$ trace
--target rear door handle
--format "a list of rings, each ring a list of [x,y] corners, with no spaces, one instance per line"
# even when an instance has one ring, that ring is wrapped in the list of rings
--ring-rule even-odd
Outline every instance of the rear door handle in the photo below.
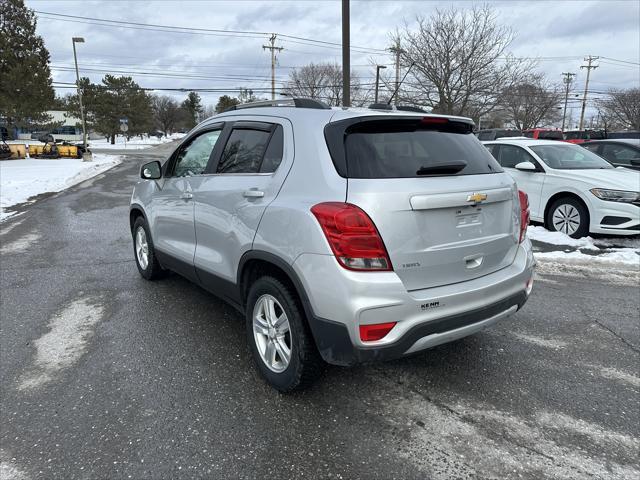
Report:
[[[247,198],[260,198],[264,197],[264,193],[265,192],[254,189],[250,189],[243,192],[243,196]]]
[[[187,190],[187,192],[183,192],[180,196],[180,198],[185,200],[189,200],[193,198],[193,196],[192,192],[188,192]]]

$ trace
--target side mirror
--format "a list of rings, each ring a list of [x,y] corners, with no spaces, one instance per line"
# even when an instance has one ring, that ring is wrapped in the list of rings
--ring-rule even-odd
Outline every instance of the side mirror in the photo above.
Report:
[[[538,170],[537,169],[536,167],[533,163],[529,161],[525,161],[517,164],[515,166],[516,169],[522,171],[530,171],[534,172]]]
[[[153,161],[142,165],[140,175],[142,179],[148,179],[146,180],[155,179],[160,179],[162,175],[161,166],[160,161]]]

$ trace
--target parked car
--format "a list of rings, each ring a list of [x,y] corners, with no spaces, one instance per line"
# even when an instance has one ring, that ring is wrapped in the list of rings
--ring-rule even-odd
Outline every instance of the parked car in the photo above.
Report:
[[[534,260],[526,232],[528,213],[526,197],[474,136],[470,119],[405,112],[358,109],[331,109],[321,102],[302,98],[242,105],[204,121],[188,134],[166,162],[146,162],[131,199],[130,220],[135,258],[140,274],[149,281],[158,278],[165,269],[173,270],[228,301],[246,316],[247,338],[260,373],[278,390],[287,391],[307,385],[316,375],[323,361],[342,366],[405,356],[476,332],[522,308],[531,290]]]
[[[153,130],[155,131],[150,131],[148,134],[149,137],[155,137],[159,139],[160,139],[165,135],[164,132],[163,132],[159,130]]]
[[[514,129],[499,129],[487,129],[479,130],[476,134],[479,140],[484,141],[494,140],[499,138],[510,137],[517,137],[522,136],[522,131]]]
[[[579,144],[589,140],[597,140],[605,138],[605,134],[603,131],[589,130],[578,130],[574,131],[564,131],[564,140],[569,143]]]
[[[604,158],[613,165],[619,167],[623,167],[640,170],[640,139],[610,139],[606,140],[602,140],[586,142],[580,145]]]
[[[528,194],[532,221],[543,222],[548,230],[560,231],[577,239],[590,233],[625,235],[640,235],[640,173],[614,167],[599,156],[580,146],[562,142],[533,140],[511,140],[505,139],[484,144],[503,168],[514,177],[519,188]]]
[[[607,139],[620,139],[624,138],[633,139],[640,139],[640,131],[619,131],[617,132],[608,132],[607,135]]]
[[[50,132],[46,131],[36,131],[31,134],[31,139],[33,140],[37,140],[44,143],[52,143],[55,141],[53,136]]]
[[[533,129],[525,130],[521,134],[525,137],[535,139],[558,140],[563,140],[564,136],[562,131],[557,129],[537,128]]]

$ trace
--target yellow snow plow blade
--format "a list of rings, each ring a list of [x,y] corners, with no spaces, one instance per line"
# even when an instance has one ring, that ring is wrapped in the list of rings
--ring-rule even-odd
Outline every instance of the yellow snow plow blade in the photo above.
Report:
[[[8,144],[10,150],[12,155],[11,155],[10,159],[22,159],[26,158],[26,145],[22,144]]]
[[[58,151],[61,157],[75,158],[79,158],[78,153],[78,147],[74,145],[59,145],[58,147]]]
[[[60,157],[59,150],[59,146],[56,152],[56,146],[51,144],[46,144],[44,145],[29,145],[29,156],[32,158],[39,158],[56,159]]]

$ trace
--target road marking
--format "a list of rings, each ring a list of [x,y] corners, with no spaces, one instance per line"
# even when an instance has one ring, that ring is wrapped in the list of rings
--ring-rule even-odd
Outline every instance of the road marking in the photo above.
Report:
[[[21,376],[18,387],[19,390],[28,390],[37,388],[53,380],[56,374],[72,366],[77,362],[87,349],[89,341],[94,333],[94,328],[103,318],[105,311],[98,297],[85,297],[71,302],[50,320],[49,325],[50,331],[35,341],[36,354],[34,362],[27,372]]]

